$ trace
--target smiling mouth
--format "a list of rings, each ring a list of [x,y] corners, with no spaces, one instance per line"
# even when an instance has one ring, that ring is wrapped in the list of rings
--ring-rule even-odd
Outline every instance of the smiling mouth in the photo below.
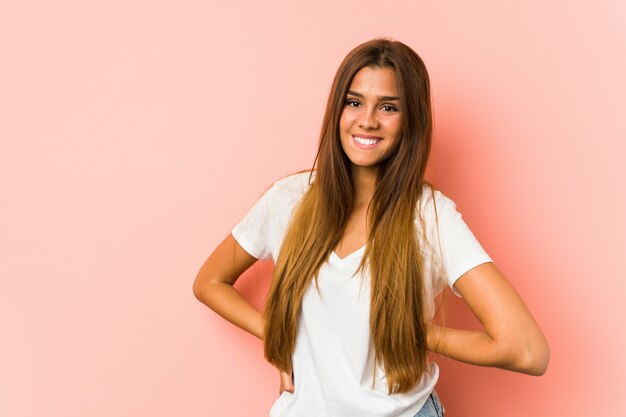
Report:
[[[371,146],[375,145],[379,143],[383,140],[383,138],[374,136],[370,136],[366,137],[358,135],[352,135],[353,140],[358,144],[365,146]]]

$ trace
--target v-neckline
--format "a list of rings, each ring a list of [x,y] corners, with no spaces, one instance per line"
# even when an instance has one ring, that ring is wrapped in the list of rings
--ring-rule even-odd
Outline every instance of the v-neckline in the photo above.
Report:
[[[334,250],[330,253],[329,261],[334,264],[340,266],[344,265],[351,260],[359,255],[361,255],[364,251],[366,247],[366,244],[363,246],[342,258],[339,257]]]

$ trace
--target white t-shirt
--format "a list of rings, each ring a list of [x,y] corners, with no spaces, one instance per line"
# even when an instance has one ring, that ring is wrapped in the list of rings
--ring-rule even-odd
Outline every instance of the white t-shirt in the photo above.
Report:
[[[374,367],[374,347],[369,328],[370,298],[369,272],[353,276],[365,250],[364,246],[341,259],[333,251],[321,268],[318,277],[320,295],[316,290],[313,278],[303,297],[295,348],[293,355],[294,393],[284,391],[271,408],[269,417],[412,417],[420,410],[437,383],[439,371],[437,363],[429,362],[429,369],[411,392],[389,395],[384,369],[378,365],[373,389]],[[309,172],[303,172],[279,179],[261,196],[245,216],[232,230],[232,235],[245,250],[257,259],[277,259],[285,232],[296,205],[308,187]],[[443,268],[442,273],[431,273],[431,265],[439,265],[428,249],[421,244],[425,257],[425,288],[430,297],[425,300],[431,319],[434,314],[434,297],[448,284],[456,295],[462,297],[452,285],[463,273],[480,264],[492,261],[463,220],[452,200],[436,189],[435,194]],[[428,240],[432,242],[434,255],[438,256],[439,250],[432,197],[428,186],[424,185],[420,206],[426,225]],[[416,214],[417,231],[422,230]]]

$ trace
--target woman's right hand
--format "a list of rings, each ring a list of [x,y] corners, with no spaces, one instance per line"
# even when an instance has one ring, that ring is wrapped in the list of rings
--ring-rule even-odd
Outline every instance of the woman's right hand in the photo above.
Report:
[[[287,391],[291,393],[294,393],[294,388],[295,390],[293,379],[293,372],[288,373],[281,370],[280,373],[280,387],[279,394],[283,394],[283,391]]]

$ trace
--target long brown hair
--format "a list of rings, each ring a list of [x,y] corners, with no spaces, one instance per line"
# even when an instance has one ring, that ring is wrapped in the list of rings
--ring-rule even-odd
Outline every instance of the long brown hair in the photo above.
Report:
[[[417,209],[424,183],[424,175],[431,147],[432,117],[429,78],[424,62],[411,48],[400,42],[383,38],[376,38],[358,46],[348,53],[339,67],[334,79],[327,104],[319,141],[319,146],[309,178],[309,187],[294,210],[274,270],[264,312],[265,328],[264,351],[267,360],[281,370],[290,372],[303,294],[314,276],[317,284],[318,271],[342,237],[354,204],[354,193],[349,160],[341,146],[338,128],[348,89],[355,74],[364,67],[394,69],[402,107],[402,127],[398,145],[390,157],[381,162],[378,172],[376,189],[368,208],[368,221],[371,226],[364,254],[357,272],[368,266],[371,278],[370,327],[376,353],[375,362],[384,365],[390,393],[408,392],[419,381],[427,366],[425,291],[423,280],[423,255],[419,246],[415,220],[417,214],[423,231],[425,222]],[[316,177],[311,185],[313,169]]]

